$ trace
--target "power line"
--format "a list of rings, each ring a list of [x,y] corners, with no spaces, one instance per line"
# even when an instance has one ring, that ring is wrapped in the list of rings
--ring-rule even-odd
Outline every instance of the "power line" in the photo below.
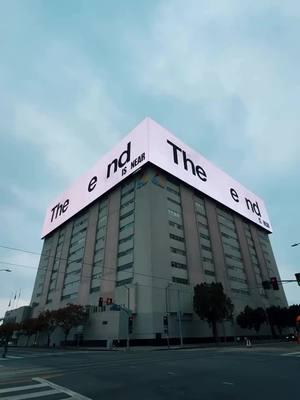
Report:
[[[0,248],[3,248],[15,251],[32,254],[41,256],[42,259],[53,258],[56,262],[57,260],[62,261],[68,261],[68,258],[65,258],[53,256],[48,255],[46,256],[41,253],[37,253],[32,251],[30,251],[23,249],[11,247],[0,245]],[[51,269],[47,267],[42,267],[40,266],[37,268],[31,266],[27,266],[19,264],[15,264],[3,262],[0,259],[0,263],[5,264],[5,263],[9,265],[16,265],[21,267],[34,269],[37,271],[44,269],[49,272]],[[134,275],[135,274],[143,276],[150,278],[165,280],[169,282],[171,280],[170,279],[160,276],[138,272],[134,272]],[[90,263],[82,261],[81,261],[77,264],[85,265],[93,267],[95,263]],[[117,268],[107,267],[103,267],[103,270],[110,270],[114,272],[118,272]],[[58,271],[56,272],[65,274],[65,271]],[[72,263],[76,263],[75,259]],[[86,275],[86,277],[90,277],[91,276]],[[49,265],[49,260],[48,263]]]
[[[47,267],[42,268],[44,267],[38,269],[32,266],[15,263],[12,263],[0,260],[0,264],[5,264],[17,267],[32,269],[36,271],[43,269],[48,270]],[[113,279],[104,278],[105,274],[105,272],[109,271],[105,271],[106,268],[104,268],[104,273],[101,276],[99,272],[99,277],[101,281],[107,281],[116,283],[117,281]],[[148,285],[142,284],[138,282],[138,286],[148,287],[157,289],[166,290],[166,288],[150,285]],[[81,278],[86,278],[90,279],[92,275],[89,275],[81,274]],[[190,292],[190,290],[186,290],[181,287],[180,291]],[[60,273],[65,275],[65,271],[57,271],[55,272]],[[143,274],[142,274],[152,278],[155,276]],[[168,281],[169,283],[176,284],[176,282],[171,282],[167,279]],[[169,290],[172,290],[172,287],[169,287]],[[134,273],[136,274],[140,274],[142,273]],[[159,278],[162,279],[166,279],[166,278]]]
[[[49,255],[45,255],[32,251],[14,247],[0,245],[0,248],[36,255],[46,259],[48,258],[52,258],[56,261],[68,261],[68,258],[56,257],[56,255],[53,256]],[[31,266],[16,263],[12,263],[0,260],[0,264],[5,264],[18,267],[33,269],[38,272],[38,271],[43,270],[48,271],[52,271],[49,267],[42,267],[40,264],[38,268]],[[101,280],[104,280],[113,282],[117,282],[117,280],[110,279],[104,278],[105,274],[110,272],[106,270],[110,270],[114,272],[118,272],[117,268],[107,267],[102,267],[103,272],[99,273]],[[173,284],[177,282],[170,282],[170,279],[160,276],[148,274],[143,273],[134,271],[134,274],[142,276],[153,279],[157,279],[164,280]],[[81,260],[78,264],[94,267],[94,263],[90,263],[82,261]],[[92,275],[86,275],[83,273],[81,273],[80,278],[86,278],[91,279]],[[247,286],[251,290],[256,289],[262,289],[263,286],[258,285],[254,287]],[[66,274],[66,271],[61,271],[57,270],[56,273]],[[281,281],[282,284],[292,282],[286,280],[285,282]],[[151,287],[155,288],[155,286],[145,285],[147,287]],[[71,262],[76,264],[76,261]],[[71,276],[72,272],[69,273]]]

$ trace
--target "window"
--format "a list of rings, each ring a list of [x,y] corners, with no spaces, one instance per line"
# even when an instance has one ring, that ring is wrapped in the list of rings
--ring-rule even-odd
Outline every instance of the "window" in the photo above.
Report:
[[[236,276],[229,275],[229,279],[232,281],[242,283],[247,283],[247,280],[242,278],[234,277]]]
[[[119,244],[125,243],[133,239],[134,235],[132,234],[130,235],[125,238],[119,240]]]
[[[121,280],[116,282],[116,286],[118,287],[124,285],[132,283],[133,279],[134,278],[129,278],[127,279]]]
[[[132,210],[126,213],[121,216],[120,215],[120,220],[122,220],[133,214],[134,214],[134,210]]]
[[[90,289],[90,293],[99,291],[100,289],[100,287],[98,286],[96,287],[94,287]]]
[[[211,276],[215,276],[215,272],[213,271],[207,270],[205,269],[204,271],[205,275]]]
[[[122,204],[120,208],[122,209],[125,208],[131,204],[135,202],[134,198],[133,198],[129,200],[123,204]]]
[[[184,238],[173,234],[169,234],[169,237],[174,240],[181,241],[179,242],[184,242]]]
[[[188,284],[188,280],[183,278],[173,277],[172,278],[172,282],[176,283],[187,284]]]
[[[180,202],[173,199],[169,197],[167,197],[168,201],[169,201],[177,205],[181,205],[181,203]]]
[[[121,271],[129,269],[133,267],[133,263],[128,263],[117,267],[117,271]]]
[[[172,188],[168,186],[166,188],[169,192],[179,196],[180,192],[179,191]]]
[[[168,209],[168,213],[169,215],[174,217],[179,218],[181,217],[181,213],[171,209]]]
[[[98,221],[98,225],[99,227],[102,226],[106,225],[107,221],[107,215],[100,217]]]
[[[128,249],[124,251],[122,251],[118,253],[118,257],[122,257],[132,253],[133,252],[133,248],[129,248],[131,249]]]
[[[200,237],[205,239],[210,240],[210,239],[209,235],[202,233],[199,234]]]
[[[204,204],[202,204],[196,201],[195,204],[195,209],[197,214],[204,215],[205,217],[206,213],[205,209]]]
[[[175,253],[176,254],[184,255],[185,257],[186,253],[186,252],[180,249],[174,248],[175,247],[170,247],[171,252]]]
[[[122,189],[122,196],[120,197],[124,197],[131,193],[135,191],[135,190],[134,186],[133,188],[125,189],[126,188]]]
[[[175,268],[186,270],[187,269],[187,265],[185,264],[180,263],[178,262],[172,261],[171,264],[172,267]]]
[[[119,230],[120,232],[130,228],[130,227],[134,226],[134,222],[135,221],[131,222],[121,227],[120,228]]]
[[[178,229],[183,230],[183,225],[176,223],[172,221],[169,221],[169,225]]]

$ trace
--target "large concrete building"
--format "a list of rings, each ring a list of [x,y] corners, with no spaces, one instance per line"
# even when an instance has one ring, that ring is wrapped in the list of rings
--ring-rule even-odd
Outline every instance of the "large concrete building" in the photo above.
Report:
[[[44,244],[31,302],[34,317],[46,309],[56,309],[72,302],[90,306],[90,316],[88,324],[84,327],[83,336],[86,343],[96,343],[108,338],[125,340],[127,333],[128,309],[133,317],[133,329],[131,339],[141,343],[164,337],[163,315],[169,315],[169,338],[179,338],[181,328],[184,340],[194,341],[211,336],[211,328],[193,312],[193,287],[200,282],[222,282],[225,291],[233,300],[236,315],[246,306],[266,308],[271,305],[287,306],[284,291],[263,290],[262,281],[279,276],[269,239],[271,226],[263,201],[206,160],[148,117],[137,127],[109,154],[50,206],[47,212],[43,232]],[[233,336],[242,333],[234,323],[226,322],[219,333]],[[107,299],[112,299],[112,305],[105,306]],[[103,298],[103,306],[99,307],[99,298]],[[265,327],[264,334],[270,331]]]

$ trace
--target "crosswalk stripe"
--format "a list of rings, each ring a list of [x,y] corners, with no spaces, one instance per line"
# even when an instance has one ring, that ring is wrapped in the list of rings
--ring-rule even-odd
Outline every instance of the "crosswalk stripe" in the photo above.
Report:
[[[23,394],[12,396],[5,397],[0,400],[22,400],[34,398],[38,397],[42,397],[51,395],[55,394],[60,393],[60,391],[56,389],[51,388],[51,389],[44,391],[40,392]]]
[[[288,352],[290,353],[284,353],[280,355],[282,356],[296,356],[300,355],[300,352]]]
[[[43,387],[47,386],[47,384],[45,383],[39,383],[37,384],[27,385],[14,387],[12,388],[8,388],[0,389],[0,393],[6,393],[13,392],[17,391],[26,390]]]
[[[71,390],[53,383],[44,379],[40,378],[33,378],[33,380],[41,383],[45,382],[46,383],[51,387],[59,392],[63,392],[77,400],[93,400],[89,398]]]

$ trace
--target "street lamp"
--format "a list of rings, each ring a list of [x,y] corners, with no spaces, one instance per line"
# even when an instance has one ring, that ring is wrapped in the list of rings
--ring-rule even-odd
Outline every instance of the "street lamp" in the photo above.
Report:
[[[295,247],[299,245],[300,245],[300,242],[296,243],[295,243],[291,245],[291,247]]]
[[[12,270],[8,269],[0,269],[0,271],[8,272],[12,272]]]

